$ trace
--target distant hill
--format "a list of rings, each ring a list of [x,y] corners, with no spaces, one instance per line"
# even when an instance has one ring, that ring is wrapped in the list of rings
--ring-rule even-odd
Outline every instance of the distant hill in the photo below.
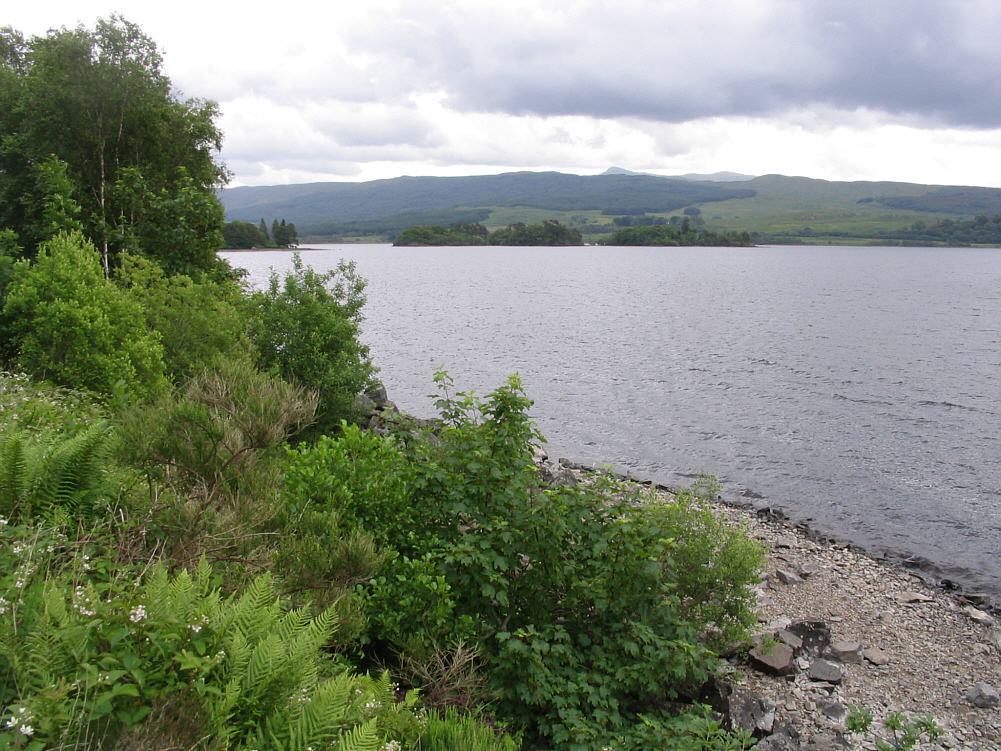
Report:
[[[666,176],[645,172],[636,172],[616,166],[611,166],[602,175],[643,175],[655,177],[665,177],[669,179],[680,179],[707,182],[739,182],[752,180],[756,176],[726,171],[710,173],[687,173],[679,175]]]
[[[670,212],[697,203],[702,204],[754,195],[752,191],[707,183],[628,175],[604,176],[584,176],[552,172],[518,172],[495,175],[460,177],[406,177],[358,183],[321,183],[224,189],[220,194],[228,220],[255,221],[279,216],[295,223],[301,235],[331,231],[339,224],[376,220],[391,220],[402,213],[418,220],[423,213],[436,214],[433,221],[414,221],[418,224],[443,223],[442,212],[483,207],[528,207],[556,212],[599,211],[610,215],[651,212]]]
[[[884,242],[893,237],[907,239],[916,225],[931,225],[946,219],[966,220],[1001,214],[1001,189],[966,186],[940,186],[893,182],[840,182],[779,175],[749,176],[730,173],[668,177],[638,174],[614,166],[606,174],[585,176],[553,172],[521,172],[462,177],[406,177],[357,183],[335,182],[223,189],[220,194],[228,220],[259,221],[283,218],[296,224],[300,237],[315,241],[353,237],[370,240],[391,239],[409,226],[480,222],[492,229],[520,222],[531,224],[554,218],[582,232],[587,241],[597,240],[624,225],[626,217],[638,218],[633,224],[682,220],[682,215],[712,231],[748,231],[760,242]]]

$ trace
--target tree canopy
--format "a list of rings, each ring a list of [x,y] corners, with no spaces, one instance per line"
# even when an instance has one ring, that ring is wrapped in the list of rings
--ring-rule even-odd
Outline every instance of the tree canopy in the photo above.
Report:
[[[115,257],[125,249],[154,257],[169,271],[209,269],[216,265],[215,252],[221,245],[222,210],[214,190],[225,182],[228,174],[217,158],[222,136],[215,124],[217,106],[208,100],[180,98],[163,72],[161,55],[154,42],[135,25],[118,16],[99,20],[94,28],[62,28],[28,40],[10,27],[0,30],[0,225],[13,229],[28,254],[57,231],[72,230],[77,223],[99,250],[106,275]]]

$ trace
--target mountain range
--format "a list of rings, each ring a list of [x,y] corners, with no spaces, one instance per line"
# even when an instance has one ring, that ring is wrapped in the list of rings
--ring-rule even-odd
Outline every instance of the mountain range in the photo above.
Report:
[[[879,241],[947,220],[972,220],[978,216],[1001,215],[1001,189],[970,186],[945,186],[895,182],[843,182],[777,175],[752,176],[729,172],[664,177],[613,167],[600,175],[582,175],[554,172],[516,172],[493,175],[454,177],[402,177],[364,182],[335,182],[228,188],[219,192],[228,220],[251,221],[282,219],[296,224],[300,237],[309,240],[385,240],[412,225],[481,222],[491,228],[552,218],[577,227],[586,235],[604,235],[625,223],[641,220],[647,222],[685,215],[713,230],[738,230],[759,234],[764,241],[855,242]]]

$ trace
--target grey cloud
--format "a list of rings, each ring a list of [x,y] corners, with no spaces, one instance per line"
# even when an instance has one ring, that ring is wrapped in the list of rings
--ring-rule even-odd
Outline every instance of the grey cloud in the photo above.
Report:
[[[853,0],[771,1],[754,4],[746,1],[691,4],[682,13],[674,3],[591,4],[565,11],[512,12],[452,5],[442,16],[400,17],[371,32],[360,44],[389,43],[391,54],[408,67],[414,90],[444,89],[453,109],[521,114],[637,117],[674,123],[706,116],[763,115],[820,105],[844,109],[866,108],[926,122],[978,128],[1001,126],[1001,4],[984,0],[886,0],[863,3]]]

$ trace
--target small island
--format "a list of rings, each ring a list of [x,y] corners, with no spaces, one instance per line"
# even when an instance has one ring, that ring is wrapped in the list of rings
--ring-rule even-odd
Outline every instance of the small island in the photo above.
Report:
[[[700,246],[723,247],[752,247],[754,244],[748,232],[715,232],[701,228],[692,228],[687,218],[679,225],[662,224],[626,227],[615,232],[600,244],[608,246]]]
[[[491,232],[481,223],[453,224],[449,226],[429,225],[413,226],[401,232],[394,241],[394,246],[571,246],[583,244],[581,231],[567,227],[558,221],[549,219],[539,224],[518,223]]]

